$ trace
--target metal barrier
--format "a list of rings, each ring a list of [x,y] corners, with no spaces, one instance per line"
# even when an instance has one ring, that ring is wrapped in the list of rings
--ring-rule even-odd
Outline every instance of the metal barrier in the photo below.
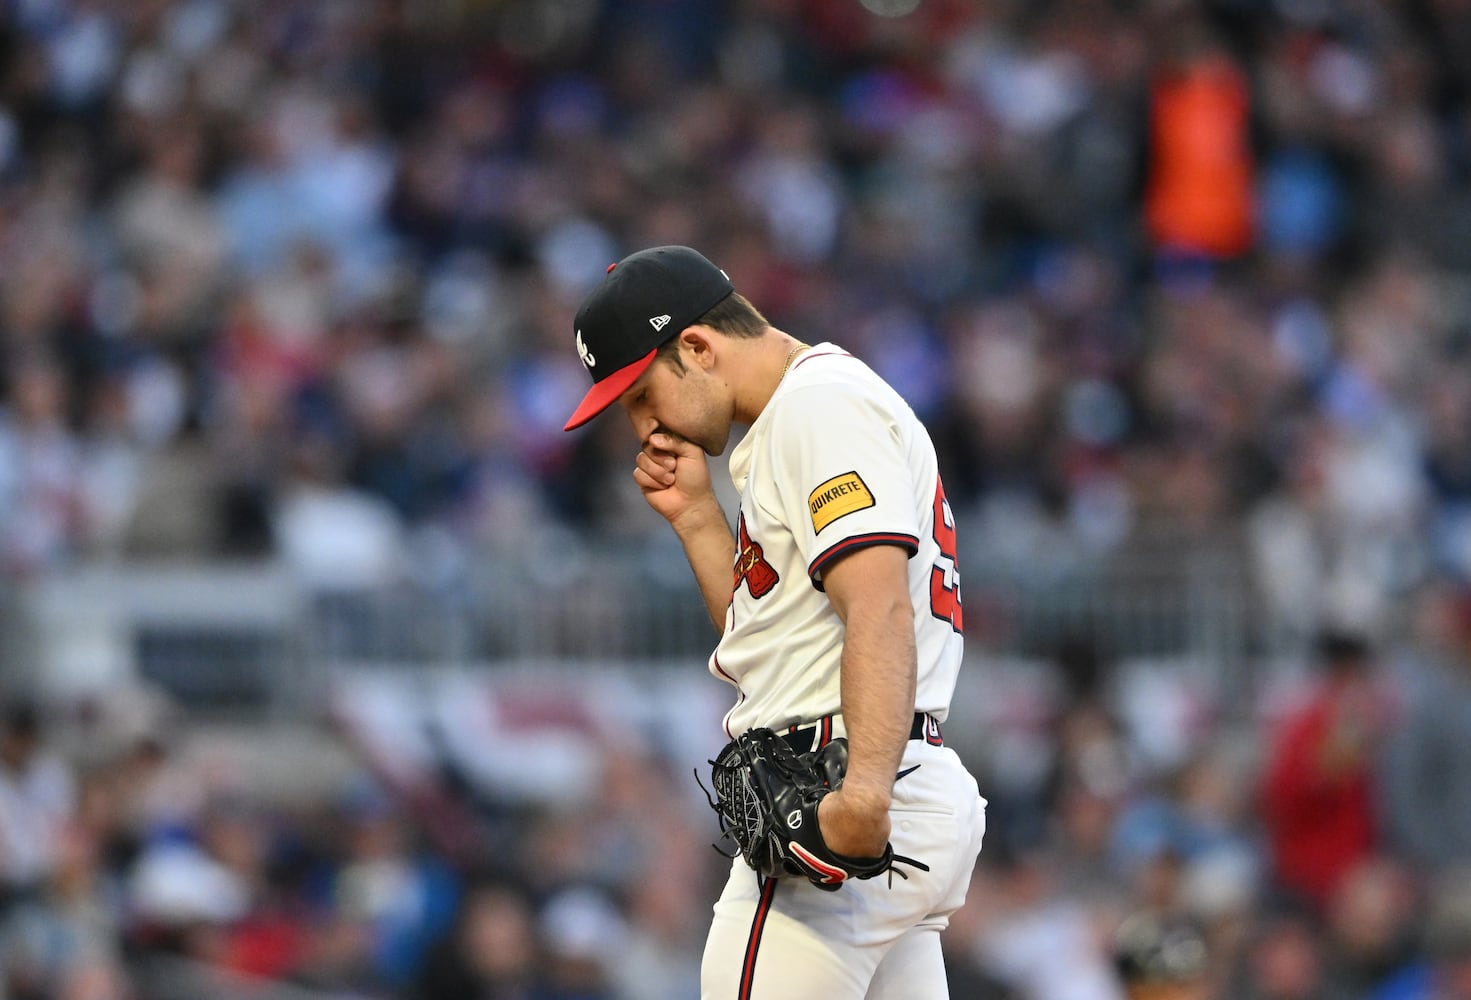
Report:
[[[1172,660],[1196,665],[1225,694],[1251,687],[1253,663],[1268,650],[1256,620],[1249,576],[1240,558],[1215,546],[1179,550],[1167,559],[1131,555],[1087,567],[1065,577],[1040,581],[1020,575],[1001,577],[969,573],[964,582],[969,642],[998,655],[1048,658],[1067,642],[1081,642],[1093,648],[1103,660]]]
[[[204,709],[258,712],[309,700],[313,671],[301,658],[306,594],[280,564],[268,562],[196,565],[111,563],[82,566],[16,587],[10,601],[12,626],[3,639],[6,686],[55,698],[104,691],[117,684],[143,679],[171,693],[183,704]]]
[[[540,661],[637,664],[706,659],[717,638],[688,569],[665,552],[590,550],[578,553],[575,572],[549,574],[514,559],[483,559],[466,579],[433,589],[410,585],[352,592],[308,593],[279,564],[91,567],[26,588],[10,601],[4,652],[26,647],[24,670],[10,669],[9,679],[62,690],[137,676],[158,685],[188,706],[203,710],[294,715],[316,711],[328,677],[359,664],[416,669]],[[1246,671],[1258,644],[1247,574],[1239,556],[1216,545],[1110,559],[1041,580],[1022,572],[984,572],[984,559],[966,564],[964,597],[971,652],[1000,656],[1048,656],[1066,639],[1086,641],[1108,659],[1169,658],[1201,664],[1228,688],[1247,681]]]

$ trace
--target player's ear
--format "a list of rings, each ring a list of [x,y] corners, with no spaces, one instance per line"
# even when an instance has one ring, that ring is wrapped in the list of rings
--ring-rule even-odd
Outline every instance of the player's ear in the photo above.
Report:
[[[693,364],[705,370],[712,368],[715,362],[716,346],[713,329],[702,325],[692,325],[684,329],[680,335],[681,348],[687,364]]]

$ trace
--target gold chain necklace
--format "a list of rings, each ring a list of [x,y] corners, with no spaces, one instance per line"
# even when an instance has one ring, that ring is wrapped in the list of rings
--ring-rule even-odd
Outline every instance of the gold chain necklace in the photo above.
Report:
[[[788,354],[778,380],[779,382],[783,379],[790,368],[795,357],[803,350],[809,349],[810,345],[800,342]]]

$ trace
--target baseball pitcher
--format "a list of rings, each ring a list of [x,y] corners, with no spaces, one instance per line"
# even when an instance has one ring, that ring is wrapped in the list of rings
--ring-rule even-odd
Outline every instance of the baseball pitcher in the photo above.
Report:
[[[962,657],[963,614],[954,522],[928,433],[902,398],[861,361],[831,343],[809,346],[770,325],[714,264],[689,247],[640,250],[614,265],[577,311],[573,340],[594,384],[566,425],[571,431],[618,402],[641,443],[633,475],[647,501],[677,532],[720,637],[709,670],[734,688],[734,702],[724,721],[727,745],[710,764],[709,793],[734,857],[728,882],[715,908],[701,969],[704,999],[934,1000],[948,995],[938,934],[962,903],[984,832],[985,799],[942,733]],[[749,428],[728,462],[741,503],[732,520],[717,502],[705,456],[723,454],[736,423]]]

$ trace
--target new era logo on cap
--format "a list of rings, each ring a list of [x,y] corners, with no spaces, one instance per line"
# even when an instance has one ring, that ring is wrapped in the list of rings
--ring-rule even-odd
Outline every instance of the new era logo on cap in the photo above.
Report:
[[[692,324],[735,290],[727,275],[698,252],[683,246],[662,246],[639,251],[618,262],[581,304],[574,322],[576,350],[595,382],[564,427],[570,431],[600,414],[635,382],[652,362],[660,346]]]

